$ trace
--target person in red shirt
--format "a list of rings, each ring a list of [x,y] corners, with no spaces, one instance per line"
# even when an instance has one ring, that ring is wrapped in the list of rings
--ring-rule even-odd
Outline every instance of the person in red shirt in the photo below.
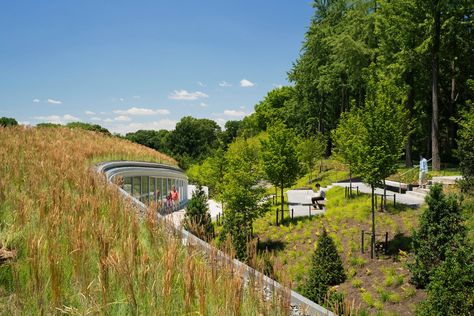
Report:
[[[173,186],[172,189],[171,193],[171,197],[175,210],[178,206],[179,199],[179,195],[178,191],[177,191],[175,186]]]

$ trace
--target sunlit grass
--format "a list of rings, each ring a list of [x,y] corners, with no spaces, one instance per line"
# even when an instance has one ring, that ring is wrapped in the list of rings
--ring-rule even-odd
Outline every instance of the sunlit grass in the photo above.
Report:
[[[91,168],[94,163],[107,160],[131,160],[148,161],[176,165],[174,160],[151,149],[116,138],[77,129],[59,128],[42,129],[18,127],[0,129],[0,247],[16,251],[16,259],[0,264],[0,314],[13,315],[64,314],[104,314],[115,315],[132,314],[155,315],[228,315],[285,314],[282,304],[275,302],[264,302],[261,293],[255,292],[252,286],[245,287],[238,271],[232,271],[230,266],[217,264],[212,254],[208,258],[195,249],[183,247],[180,239],[169,234],[163,223],[158,221],[152,212],[141,221],[115,189]]]

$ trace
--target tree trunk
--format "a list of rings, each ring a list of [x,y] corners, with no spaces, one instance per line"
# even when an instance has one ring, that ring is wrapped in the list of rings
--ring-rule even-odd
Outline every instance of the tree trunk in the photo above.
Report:
[[[372,192],[371,195],[371,207],[372,227],[372,232],[371,237],[372,235],[371,242],[371,259],[373,259],[375,255],[375,209],[374,200],[375,190],[374,185],[371,185]]]
[[[456,98],[457,100],[456,91],[456,78],[455,59],[451,63],[451,89],[450,100],[448,110],[448,118],[454,117],[456,112]],[[456,123],[452,120],[448,119],[447,123],[448,127],[448,148],[451,158],[452,154],[452,151],[455,147],[455,140],[457,131],[456,127]]]
[[[414,92],[415,94],[414,85],[414,76],[412,71],[409,71],[406,75],[406,82],[409,87],[408,89],[407,96],[406,108],[408,112],[408,122],[411,123],[413,114],[414,102]],[[405,148],[405,165],[410,168],[413,167],[412,150],[412,134],[407,131],[408,135]]]
[[[432,5],[433,21],[434,27],[432,51],[432,129],[431,133],[432,147],[432,166],[433,170],[440,170],[439,138],[439,87],[438,83],[439,75],[439,55],[441,18],[440,5],[439,0],[433,0]]]
[[[284,188],[282,184],[281,189],[281,219],[280,223],[283,224],[284,216],[284,194],[283,192]]]

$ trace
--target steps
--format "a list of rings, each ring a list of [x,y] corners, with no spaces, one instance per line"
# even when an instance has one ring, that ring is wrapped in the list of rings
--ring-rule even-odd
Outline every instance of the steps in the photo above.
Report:
[[[412,190],[414,191],[407,191],[406,194],[407,195],[424,199],[429,192],[429,186],[425,187],[427,188],[423,188],[417,187]]]

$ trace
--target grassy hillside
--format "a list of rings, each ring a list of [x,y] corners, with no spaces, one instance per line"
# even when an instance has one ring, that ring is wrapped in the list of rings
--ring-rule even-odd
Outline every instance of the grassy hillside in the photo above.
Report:
[[[128,159],[176,164],[173,159],[147,148],[120,139],[78,129],[56,128],[17,128],[0,128],[0,248],[11,250],[16,254],[15,259],[0,263],[0,314],[50,314],[57,313],[80,314],[147,314],[170,315],[193,314],[209,315],[256,314],[280,314],[280,306],[263,303],[260,294],[244,287],[238,274],[229,273],[228,268],[209,263],[200,253],[189,248],[183,248],[179,240],[169,236],[151,214],[143,221],[139,221],[117,192],[90,168],[94,163],[105,160]]]

